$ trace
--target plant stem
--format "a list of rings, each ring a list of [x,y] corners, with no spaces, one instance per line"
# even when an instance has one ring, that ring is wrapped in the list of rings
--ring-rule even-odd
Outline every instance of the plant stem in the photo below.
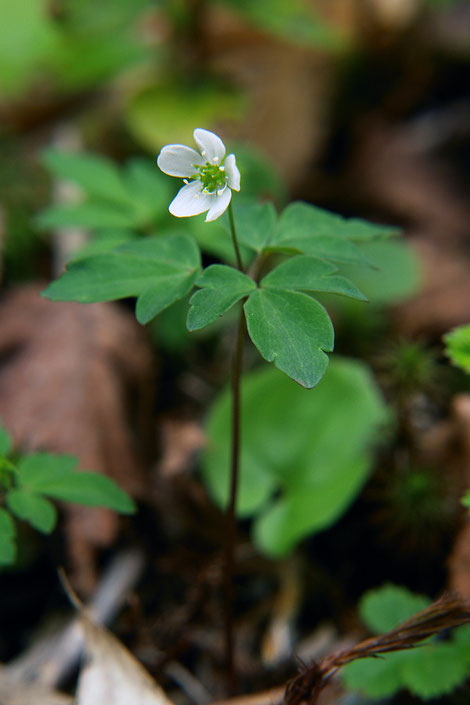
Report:
[[[238,269],[242,272],[244,271],[243,264],[238,243],[232,207],[231,201],[228,208],[228,212],[230,224],[232,240],[236,256],[237,264]]]
[[[234,694],[236,689],[236,671],[234,663],[233,604],[234,594],[234,567],[236,512],[240,461],[241,419],[241,383],[245,334],[245,324],[243,307],[241,307],[239,317],[235,349],[233,355],[231,379],[232,405],[231,448],[230,485],[229,501],[226,512],[226,525],[224,555],[224,579],[225,591],[224,614],[225,642],[226,686],[228,697]],[[243,272],[243,266],[238,245],[231,203],[229,209],[229,216],[232,238],[236,255],[238,268]]]

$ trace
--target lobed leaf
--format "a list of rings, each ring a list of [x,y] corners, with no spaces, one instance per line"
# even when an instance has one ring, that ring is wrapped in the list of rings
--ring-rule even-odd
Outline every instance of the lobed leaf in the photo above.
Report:
[[[329,262],[305,255],[297,255],[283,262],[270,272],[260,283],[264,287],[336,293],[367,302],[367,297],[349,280],[344,277],[336,275],[337,268]]]
[[[146,323],[168,306],[186,295],[192,287],[200,268],[200,257],[198,247],[189,236],[176,234],[162,238],[148,238],[131,242],[110,253],[101,255],[71,263],[66,272],[46,289],[43,295],[55,301],[68,301],[73,300],[85,303],[118,299],[134,296],[138,297],[136,312],[139,322]]]
[[[420,264],[416,255],[407,243],[394,239],[365,242],[360,245],[360,250],[372,266],[366,267],[353,264],[347,264],[341,267],[342,273],[355,282],[364,293],[373,303],[383,304],[397,303],[408,298],[416,292],[419,288],[421,278]]]
[[[124,174],[124,181],[129,197],[138,216],[139,222],[148,222],[156,217],[167,213],[168,205],[171,200],[172,194],[171,183],[156,166],[149,160],[136,158],[127,163]]]
[[[44,498],[28,492],[22,489],[13,489],[8,492],[6,497],[7,505],[11,512],[19,519],[27,521],[36,529],[47,534],[53,530],[57,520],[57,512],[53,504]]]
[[[135,505],[131,498],[109,478],[98,473],[79,471],[75,471],[77,464],[77,459],[72,456],[43,453],[36,453],[21,459],[18,465],[18,481],[21,489],[32,494],[43,494],[54,498],[91,506],[104,506],[122,513],[131,513],[135,511]]]
[[[392,629],[429,605],[431,601],[427,597],[413,593],[402,586],[387,584],[377,589],[369,591],[361,598],[359,609],[362,620],[372,632],[378,634]]]
[[[43,483],[41,492],[49,497],[94,507],[101,506],[109,508],[121,513],[130,514],[136,511],[135,504],[128,494],[118,487],[114,481],[107,477],[98,473],[80,471]]]
[[[212,265],[205,269],[196,281],[197,286],[202,287],[200,291],[195,292],[190,300],[191,307],[188,313],[187,324],[188,330],[193,331],[203,328],[216,320],[227,311],[238,301],[252,292],[256,288],[256,284],[251,278],[234,268],[223,265]]]
[[[301,202],[294,202],[283,211],[279,219],[275,235],[271,241],[271,247],[284,249],[289,248],[305,254],[323,258],[337,262],[366,265],[370,264],[361,250],[355,243],[386,237],[399,231],[395,228],[373,224],[357,219],[346,219],[338,215],[309,204]]]
[[[53,454],[38,452],[24,457],[19,460],[17,465],[18,477],[18,482],[20,486],[32,492],[41,491],[43,484],[56,478],[60,478],[65,474],[69,474],[76,468],[78,461],[76,457],[67,455]]]
[[[294,236],[303,240],[307,238],[328,237],[342,238],[356,242],[387,238],[400,233],[401,228],[394,226],[386,226],[355,218],[347,218],[308,203],[298,201],[289,204],[280,217],[278,237],[282,240],[289,239]]]
[[[239,242],[255,252],[260,253],[267,248],[274,234],[276,224],[277,216],[274,206],[271,202],[262,203],[254,202],[252,203],[244,203],[234,206],[234,215],[237,231],[237,238]]]
[[[270,289],[256,289],[244,305],[249,335],[262,356],[304,387],[310,388],[319,382],[328,365],[328,357],[325,351],[332,351],[334,343],[334,333],[331,321],[326,311],[321,305],[306,294],[291,291]]]
[[[118,228],[102,230],[98,233],[88,242],[72,253],[69,262],[87,259],[99,255],[109,253],[122,246],[139,237],[137,233],[127,229]]]
[[[466,678],[470,664],[470,653],[468,649],[470,630],[468,626],[456,630],[451,639],[445,641],[429,640],[416,648],[395,653],[385,654],[379,659],[366,659],[346,665],[343,672],[344,681],[349,688],[360,691],[371,697],[384,697],[392,695],[402,688],[406,688],[412,693],[424,699],[432,698],[449,692]],[[373,632],[377,633],[397,628],[403,622],[430,605],[430,600],[422,595],[417,595],[400,586],[386,585],[363,595],[360,604],[361,617]]]
[[[113,162],[97,154],[81,152],[75,153],[52,149],[43,151],[42,161],[56,176],[73,182],[80,186],[89,194],[112,201],[118,204],[129,202],[129,194],[118,169]]]
[[[424,699],[430,699],[450,692],[467,677],[470,663],[470,653],[459,653],[454,643],[434,643],[425,644],[408,654],[408,658],[403,659],[401,670],[401,683],[412,693]]]
[[[131,228],[139,225],[139,219],[131,208],[127,208],[122,205],[103,203],[95,201],[88,201],[74,206],[52,206],[41,212],[37,219],[37,223],[40,228],[47,229],[78,226],[86,228]]]
[[[379,658],[368,658],[357,660],[345,666],[342,671],[342,678],[348,689],[364,693],[369,697],[374,698],[386,698],[392,695],[401,689],[401,668],[404,660],[409,656],[409,652],[399,652],[388,654]]]

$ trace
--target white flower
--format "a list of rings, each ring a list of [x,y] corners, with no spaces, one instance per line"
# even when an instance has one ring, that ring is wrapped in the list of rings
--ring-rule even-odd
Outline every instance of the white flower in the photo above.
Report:
[[[183,145],[173,144],[163,147],[157,159],[159,168],[168,175],[184,178],[186,185],[182,187],[169,206],[170,213],[177,217],[193,216],[208,211],[205,222],[214,220],[224,213],[230,202],[233,190],[240,191],[240,173],[236,165],[235,155],[230,154],[225,158],[225,146],[220,138],[208,130],[196,128],[193,135],[199,151]]]

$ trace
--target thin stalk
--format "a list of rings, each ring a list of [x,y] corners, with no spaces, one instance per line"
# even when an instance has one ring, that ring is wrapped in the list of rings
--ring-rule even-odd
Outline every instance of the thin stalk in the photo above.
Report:
[[[241,307],[238,325],[236,345],[233,358],[231,383],[232,401],[231,450],[230,489],[229,502],[226,512],[226,522],[224,564],[225,601],[224,610],[226,677],[227,696],[233,695],[236,688],[236,671],[234,661],[234,636],[233,613],[234,589],[234,564],[236,521],[236,506],[239,480],[241,427],[241,382],[245,333],[244,311]]]
[[[233,615],[234,587],[234,562],[236,519],[236,507],[239,479],[241,427],[241,381],[243,365],[243,356],[245,336],[245,324],[243,307],[241,307],[239,317],[236,342],[232,363],[231,383],[232,401],[231,448],[230,487],[229,501],[226,512],[226,524],[224,554],[224,582],[225,590],[224,613],[225,645],[226,680],[227,697],[233,695],[236,688],[236,671],[234,661],[234,638]],[[238,268],[243,272],[243,265],[238,244],[232,208],[230,203],[228,214],[230,222],[232,239],[236,255]]]
[[[228,212],[230,224],[232,240],[236,256],[237,264],[238,269],[243,272],[244,270],[237,238],[235,223],[233,214],[232,203],[230,203],[228,208]]]

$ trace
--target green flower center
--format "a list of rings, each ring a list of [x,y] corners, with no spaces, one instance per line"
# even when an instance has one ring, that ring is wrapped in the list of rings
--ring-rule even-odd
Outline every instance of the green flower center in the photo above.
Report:
[[[205,165],[197,166],[199,173],[196,177],[201,183],[204,191],[211,193],[225,188],[226,184],[226,177],[223,165],[215,165],[208,162]]]

